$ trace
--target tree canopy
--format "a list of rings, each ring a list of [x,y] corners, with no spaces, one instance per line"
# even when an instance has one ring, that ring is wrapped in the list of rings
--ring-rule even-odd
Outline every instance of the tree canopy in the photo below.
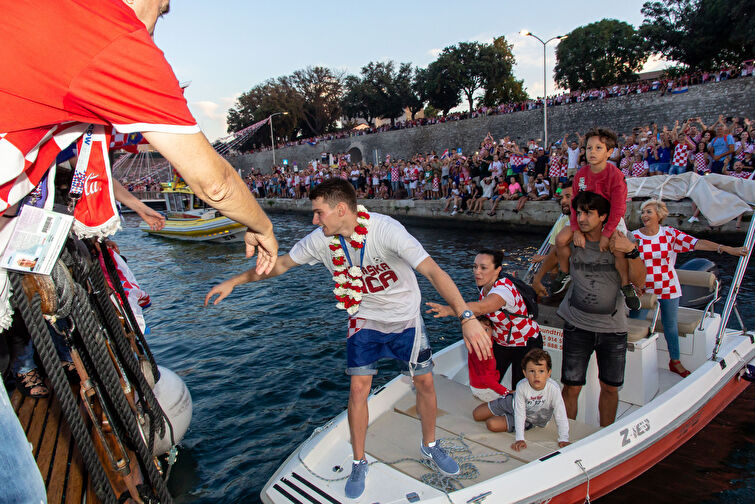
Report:
[[[631,25],[623,21],[605,19],[577,28],[568,34],[567,38],[561,40],[556,50],[556,64],[554,69],[555,79],[560,87],[573,90],[585,90],[633,81],[637,78],[637,72],[642,68],[648,56],[643,39]]]
[[[641,11],[645,19],[639,31],[653,52],[695,70],[709,70],[722,65],[736,64],[755,55],[755,4],[750,0],[664,0],[645,2]]]

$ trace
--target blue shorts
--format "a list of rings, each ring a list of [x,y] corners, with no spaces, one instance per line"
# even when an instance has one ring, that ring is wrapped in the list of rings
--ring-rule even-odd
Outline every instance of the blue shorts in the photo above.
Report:
[[[377,375],[377,363],[380,359],[389,358],[396,360],[402,373],[408,375],[412,374],[410,370],[410,362],[415,336],[414,321],[406,322],[384,322],[354,318],[349,318],[349,336],[347,340],[347,364],[346,375]],[[432,351],[430,347],[425,328],[422,322],[417,364],[413,366],[413,374],[418,375],[431,373],[434,366],[432,359]]]
[[[650,171],[653,172],[660,172],[665,174],[669,172],[670,167],[670,163],[656,163],[651,165],[650,166]]]

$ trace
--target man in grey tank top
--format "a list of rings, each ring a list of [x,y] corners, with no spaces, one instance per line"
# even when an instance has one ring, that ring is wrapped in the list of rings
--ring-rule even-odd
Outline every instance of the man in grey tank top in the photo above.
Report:
[[[595,351],[598,363],[600,386],[599,413],[601,426],[610,425],[615,419],[618,402],[618,389],[623,383],[627,344],[626,308],[621,291],[621,280],[614,266],[614,256],[612,251],[600,251],[599,244],[602,228],[610,210],[610,202],[605,198],[590,191],[580,191],[571,201],[576,213],[578,224],[586,239],[585,247],[578,247],[571,243],[570,271],[572,279],[569,289],[557,312],[565,321],[563,335],[562,393],[569,418],[576,419],[578,398],[582,387],[586,382],[586,372],[590,357]],[[625,253],[628,259],[630,280],[636,285],[644,285],[646,269],[633,240],[619,232],[610,244],[611,249]]]

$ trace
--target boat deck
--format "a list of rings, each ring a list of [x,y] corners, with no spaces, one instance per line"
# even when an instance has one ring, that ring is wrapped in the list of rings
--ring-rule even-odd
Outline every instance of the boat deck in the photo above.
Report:
[[[556,423],[552,418],[545,428],[534,427],[526,432],[527,448],[517,452],[510,448],[516,439],[513,433],[495,433],[488,430],[484,422],[477,422],[472,417],[472,412],[481,402],[472,395],[467,386],[441,375],[435,375],[435,386],[438,404],[436,427],[436,438],[445,438],[458,445],[460,436],[475,459],[473,463],[479,472],[474,479],[459,479],[458,483],[463,487],[471,486],[558,451]],[[383,414],[371,424],[367,434],[366,448],[369,455],[418,481],[429,472],[426,467],[416,462],[419,448],[417,434],[421,429],[414,392],[409,392],[397,401],[392,411]],[[599,430],[599,428],[579,421],[569,420],[571,443],[580,440]],[[681,380],[679,376],[665,370],[659,370],[659,394],[663,393]],[[617,420],[635,411],[639,406],[620,400],[617,413]]]
[[[25,397],[15,390],[11,396],[11,402],[21,424],[33,448],[33,452],[47,490],[48,504],[99,504],[99,500],[90,486],[83,460],[61,411],[60,404],[52,393],[49,398],[35,399]]]

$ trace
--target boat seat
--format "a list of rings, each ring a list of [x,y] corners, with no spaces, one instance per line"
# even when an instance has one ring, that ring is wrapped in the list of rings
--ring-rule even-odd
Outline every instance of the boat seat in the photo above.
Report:
[[[715,274],[705,271],[683,270],[679,269],[675,271],[681,284],[702,287],[707,287],[711,291],[715,290],[716,279]]]
[[[636,342],[648,337],[652,334],[651,326],[655,310],[657,309],[657,295],[650,293],[644,293],[640,298],[641,309],[645,309],[649,310],[649,320],[641,319],[627,318],[627,330],[628,336],[627,341],[631,343]]]
[[[678,310],[678,319],[677,323],[678,329],[679,336],[693,334],[702,320],[703,312],[700,310],[690,308],[680,307]],[[656,325],[656,331],[663,332],[663,325],[660,317],[659,316]],[[649,314],[648,318],[652,318],[652,314]]]

